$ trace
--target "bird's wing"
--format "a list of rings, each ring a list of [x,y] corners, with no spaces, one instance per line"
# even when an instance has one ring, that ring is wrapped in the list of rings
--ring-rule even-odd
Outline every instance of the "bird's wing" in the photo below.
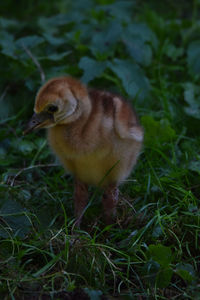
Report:
[[[113,99],[115,106],[115,118],[114,122],[115,126],[115,130],[120,137],[120,138],[125,139],[132,139],[138,142],[142,142],[143,140],[144,133],[143,128],[139,125],[136,114],[134,112],[128,104],[118,97],[114,97]]]

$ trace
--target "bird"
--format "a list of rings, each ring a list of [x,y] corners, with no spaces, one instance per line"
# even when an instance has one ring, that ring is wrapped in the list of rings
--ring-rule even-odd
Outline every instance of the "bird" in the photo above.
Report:
[[[112,224],[116,217],[116,208],[119,196],[119,186],[130,174],[137,161],[139,155],[143,144],[144,132],[143,128],[140,124],[137,114],[128,101],[121,96],[107,91],[88,87],[80,81],[70,76],[62,76],[49,79],[39,90],[36,95],[34,109],[34,113],[27,125],[24,134],[28,133],[35,129],[43,128],[47,128],[47,136],[49,145],[53,152],[67,171],[73,175],[74,179],[74,206],[76,225],[80,226],[84,212],[88,202],[88,186],[94,186],[102,188],[102,202],[106,224]]]

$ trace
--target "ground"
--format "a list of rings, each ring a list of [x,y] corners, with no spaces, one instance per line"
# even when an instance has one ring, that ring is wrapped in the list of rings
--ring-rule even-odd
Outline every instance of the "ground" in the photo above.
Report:
[[[199,251],[200,214],[199,206],[200,144],[199,130],[200,108],[199,100],[200,94],[200,30],[199,23],[200,3],[196,0],[188,2],[181,1],[177,4],[170,0],[159,3],[155,1],[119,1],[103,0],[70,2],[62,0],[50,4],[45,1],[27,1],[20,0],[16,9],[12,8],[12,1],[7,1],[1,6],[0,53],[1,72],[0,83],[0,160],[1,164],[0,187],[0,293],[3,299],[61,299],[200,299],[199,274],[200,270]],[[106,227],[102,214],[101,191],[91,187],[89,204],[80,230],[74,228],[73,201],[73,179],[62,168],[49,149],[44,131],[36,132],[24,137],[23,132],[26,123],[32,114],[35,94],[43,82],[49,78],[67,73],[94,87],[108,90],[122,95],[135,107],[145,131],[145,141],[138,163],[128,180],[121,186],[116,224]]]

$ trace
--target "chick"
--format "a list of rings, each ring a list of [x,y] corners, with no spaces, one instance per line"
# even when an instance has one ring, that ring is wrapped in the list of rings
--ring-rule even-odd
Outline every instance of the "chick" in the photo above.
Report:
[[[136,162],[141,149],[143,138],[143,130],[139,123],[137,116],[129,104],[120,97],[109,92],[90,89],[74,78],[68,77],[58,77],[50,80],[40,88],[35,101],[34,113],[25,131],[27,133],[37,128],[47,128],[48,135],[48,139],[50,146],[65,168],[72,173],[75,179],[74,199],[75,213],[77,225],[79,225],[88,199],[88,185],[99,186],[103,188],[104,192],[102,200],[107,223],[111,223],[116,213],[116,206],[118,199],[118,187],[121,182],[127,178]]]

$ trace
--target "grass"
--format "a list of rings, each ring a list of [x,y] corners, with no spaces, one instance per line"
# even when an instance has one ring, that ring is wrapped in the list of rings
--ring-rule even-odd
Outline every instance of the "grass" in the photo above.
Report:
[[[0,60],[2,67],[0,83],[2,109],[0,113],[0,158],[1,166],[0,189],[0,294],[2,299],[163,299],[200,299],[199,277],[200,265],[199,245],[200,223],[199,199],[200,193],[199,115],[200,109],[199,101],[200,91],[198,86],[200,74],[199,61],[199,2],[194,0],[190,7],[185,2],[178,7],[170,0],[167,7],[154,1],[143,1],[140,6],[129,1],[122,5],[115,1],[104,0],[81,8],[82,2],[78,1],[71,7],[63,1],[59,1],[56,7],[40,2],[43,18],[38,12],[39,7],[30,5],[29,9],[32,13],[28,22],[22,0],[20,13],[9,10],[9,2],[2,9],[9,11],[9,19],[1,18]],[[145,133],[145,142],[137,165],[131,176],[121,187],[116,224],[109,226],[104,225],[99,191],[94,188],[90,189],[90,203],[85,213],[83,225],[80,230],[74,228],[73,201],[73,179],[66,174],[49,150],[43,131],[23,137],[23,126],[32,114],[34,96],[41,83],[40,70],[20,45],[22,36],[25,46],[41,65],[46,77],[68,73],[83,80],[91,85],[117,92],[130,99],[138,111]],[[104,5],[109,5],[109,14],[105,12]]]

